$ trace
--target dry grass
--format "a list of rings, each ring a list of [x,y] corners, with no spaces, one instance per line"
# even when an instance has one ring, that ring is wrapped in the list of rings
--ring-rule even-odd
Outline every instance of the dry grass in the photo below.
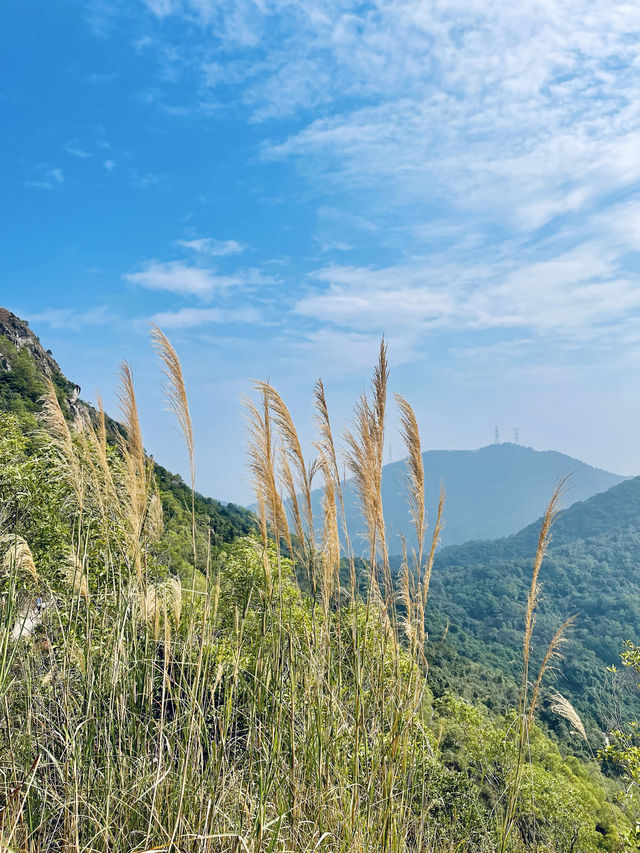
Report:
[[[15,571],[19,573],[25,572],[31,576],[34,580],[38,581],[38,576],[32,553],[28,544],[24,538],[16,534],[5,534],[0,537],[0,544],[5,546],[5,551],[2,564],[5,572],[10,572]]]
[[[307,463],[287,405],[269,383],[257,383],[258,403],[247,401],[248,458],[260,513],[261,541],[241,540],[208,565],[196,591],[195,534],[191,591],[169,574],[156,546],[162,534],[162,511],[151,468],[144,451],[131,369],[123,363],[119,396],[125,431],[117,453],[109,445],[101,404],[97,425],[76,438],[66,431],[53,398],[47,400],[47,423],[71,473],[69,558],[58,570],[65,588],[53,592],[44,641],[10,647],[11,611],[0,612],[0,731],[21,712],[27,721],[22,728],[10,723],[11,742],[0,763],[0,787],[6,796],[0,810],[0,845],[34,853],[129,853],[143,851],[203,853],[443,853],[452,850],[488,853],[510,837],[490,823],[471,830],[438,793],[450,770],[438,762],[439,736],[431,730],[432,712],[426,678],[426,612],[431,575],[443,520],[444,490],[428,542],[421,443],[415,415],[406,400],[397,397],[408,458],[408,496],[418,543],[415,555],[406,557],[399,585],[390,570],[381,494],[389,370],[385,345],[382,341],[369,395],[361,396],[345,439],[347,467],[353,473],[367,525],[370,580],[365,602],[359,596],[353,549],[346,528],[339,455],[322,382],[315,387],[318,462]],[[165,335],[155,327],[151,333],[163,365],[167,400],[183,434],[195,485],[194,441],[183,374],[177,354]],[[525,654],[527,666],[538,594],[538,577],[560,493],[556,494],[544,519],[528,604]],[[5,572],[17,577],[19,566],[37,578],[26,542],[5,538]],[[526,710],[533,714],[542,679],[563,638],[560,631],[551,643]],[[322,517],[316,527],[310,493],[315,476],[323,479]],[[341,592],[341,570],[349,573],[350,595]]]
[[[41,401],[42,405],[40,417],[42,423],[51,438],[60,465],[59,469],[73,490],[80,510],[83,502],[83,479],[77,456],[75,451],[69,426],[62,411],[51,377],[47,376],[45,380],[46,384],[46,390]]]
[[[188,454],[192,488],[195,489],[195,455],[193,431],[185,383],[179,358],[174,348],[167,337],[156,325],[152,323],[151,332],[152,342],[161,359],[162,369],[165,379],[165,395],[170,411],[175,415],[184,438]]]
[[[89,596],[89,583],[82,562],[74,552],[70,550],[63,564],[61,571],[64,579],[69,588],[74,594],[79,595],[88,600]]]
[[[408,453],[407,466],[408,470],[407,479],[407,494],[415,531],[417,544],[417,560],[418,566],[422,564],[426,524],[425,501],[425,477],[419,428],[413,409],[405,398],[396,393],[395,398],[401,415],[401,433]]]
[[[555,713],[567,720],[584,741],[588,743],[588,738],[582,721],[578,713],[568,699],[556,691],[551,693],[551,700],[550,709]]]
[[[145,590],[147,581],[143,556],[143,544],[142,537],[150,494],[152,471],[144,450],[132,373],[127,361],[122,363],[120,371],[121,384],[118,395],[123,424],[126,432],[125,437],[120,436],[120,447],[125,466],[126,474],[124,484],[126,499],[124,503],[124,516],[128,525],[129,541],[129,557],[141,590]]]
[[[500,845],[500,853],[505,852],[512,836],[519,804],[529,742],[529,735],[534,715],[540,695],[543,677],[551,665],[553,660],[561,658],[560,647],[566,640],[565,633],[576,617],[570,617],[557,630],[548,645],[530,695],[531,686],[529,678],[533,632],[540,593],[539,574],[551,540],[553,525],[558,515],[567,484],[568,476],[558,483],[546,508],[540,529],[527,601],[523,650],[523,671],[520,695],[519,724],[516,729],[516,759],[511,782],[508,788],[507,803],[501,828]]]

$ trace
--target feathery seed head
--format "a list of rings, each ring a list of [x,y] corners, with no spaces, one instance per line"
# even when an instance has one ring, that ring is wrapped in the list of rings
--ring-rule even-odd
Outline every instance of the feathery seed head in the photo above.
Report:
[[[32,553],[26,540],[17,534],[5,534],[0,537],[0,543],[6,546],[3,562],[3,568],[8,571],[15,570],[19,572],[23,571],[29,574],[34,580],[38,580],[38,577]]]

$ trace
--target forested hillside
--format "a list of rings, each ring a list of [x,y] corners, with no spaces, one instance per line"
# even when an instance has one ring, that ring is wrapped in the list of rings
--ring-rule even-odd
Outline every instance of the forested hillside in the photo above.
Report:
[[[544,571],[537,631],[543,639],[569,616],[577,616],[563,651],[564,660],[558,663],[557,685],[592,723],[606,732],[620,717],[636,716],[640,711],[634,691],[621,697],[613,688],[606,668],[617,665],[623,640],[637,638],[640,611],[640,478],[634,478],[561,512],[555,524]],[[434,639],[441,635],[448,623],[448,639],[452,648],[472,660],[518,678],[521,630],[532,561],[536,551],[540,522],[510,537],[494,541],[480,541],[444,548],[435,561],[427,621]]]

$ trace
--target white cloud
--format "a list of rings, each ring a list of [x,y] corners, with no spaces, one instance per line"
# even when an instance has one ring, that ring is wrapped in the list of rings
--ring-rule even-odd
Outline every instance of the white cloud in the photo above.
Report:
[[[176,243],[182,247],[200,254],[204,254],[212,256],[224,256],[244,253],[247,249],[246,245],[235,240],[229,240],[223,241],[210,238],[197,238],[189,240],[177,240]]]
[[[179,8],[179,4],[173,0],[144,0],[145,4],[150,10],[154,14],[159,17],[164,17],[175,12]]]
[[[153,39],[149,35],[145,35],[133,41],[133,46],[137,53],[141,53],[148,47],[153,44]]]
[[[394,191],[413,198],[438,199],[497,218],[512,217],[525,229],[536,228],[558,215],[581,210],[597,197],[640,180],[640,119],[635,108],[640,91],[635,39],[640,31],[640,10],[621,0],[574,0],[564,5],[561,17],[551,2],[452,2],[443,7],[400,0],[371,4],[369,12],[358,11],[351,3],[324,15],[321,3],[312,4],[317,14],[306,23],[292,11],[282,48],[270,51],[271,71],[244,83],[245,98],[256,105],[256,117],[294,113],[317,106],[317,87],[332,106],[280,143],[265,143],[265,155],[278,158],[297,157],[306,170],[343,187],[346,181],[363,188],[381,180],[389,187],[380,197],[386,205]],[[267,6],[267,15],[278,17],[275,6]]]
[[[207,103],[260,124],[262,162],[287,161],[297,164],[318,197],[316,243],[330,252],[372,250],[376,262],[324,267],[309,278],[303,292],[281,290],[283,306],[310,326],[326,324],[325,334],[375,335],[382,329],[416,342],[426,329],[515,330],[568,342],[613,339],[640,308],[638,274],[628,259],[640,236],[640,205],[628,200],[640,186],[640,68],[637,46],[640,35],[640,6],[624,0],[569,0],[560,7],[552,0],[449,0],[444,4],[410,0],[388,0],[290,3],[279,0],[145,0],[150,13],[161,20],[179,14],[193,35],[186,49],[180,27],[162,26],[158,53],[182,50],[172,67],[200,75],[189,103]],[[201,260],[241,253],[238,242],[194,238],[177,242]],[[225,276],[177,261],[205,278],[189,292],[200,296],[216,289],[207,276],[259,286],[257,270]]]
[[[204,326],[235,323],[246,324],[258,324],[261,319],[260,313],[256,308],[250,307],[231,309],[209,308],[183,308],[173,312],[169,311],[157,313],[150,319],[161,328],[188,329]]]
[[[111,172],[116,166],[117,165],[115,161],[111,159],[108,159],[104,161],[103,165],[107,172]]]
[[[146,262],[141,270],[123,275],[126,280],[149,290],[164,291],[185,295],[208,297],[215,291],[225,290],[244,283],[242,279],[236,276],[218,275],[212,269],[190,265],[181,261],[162,262],[154,260]]]
[[[262,134],[265,159],[295,159],[321,193],[365,192],[373,220],[407,204],[426,204],[442,217],[471,216],[527,233],[563,216],[578,215],[613,192],[640,183],[640,80],[637,45],[640,34],[640,7],[625,0],[566,0],[561,11],[553,0],[494,0],[452,0],[442,5],[415,0],[373,0],[365,6],[355,0],[286,3],[279,0],[146,0],[147,6],[157,18],[179,15],[202,32],[186,49],[165,33],[170,50],[182,49],[182,64],[200,73],[201,88],[197,100],[236,111],[242,108],[253,122],[296,116],[295,131],[275,140],[280,124]]]
[[[404,332],[417,338],[429,329],[514,329],[534,331],[543,335],[554,335],[565,341],[588,341],[604,336],[615,337],[629,316],[640,311],[640,290],[636,278],[620,266],[618,257],[604,244],[594,241],[542,260],[515,263],[513,258],[482,266],[430,266],[428,260],[379,268],[332,266],[317,271],[313,276],[325,286],[314,288],[296,302],[294,311],[302,316],[341,327],[363,330]]]

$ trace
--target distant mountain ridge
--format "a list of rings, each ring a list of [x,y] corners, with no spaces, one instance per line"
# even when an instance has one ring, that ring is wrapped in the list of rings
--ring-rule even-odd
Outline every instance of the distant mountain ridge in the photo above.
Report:
[[[423,453],[428,519],[434,519],[441,482],[446,490],[445,524],[441,538],[442,545],[451,545],[479,539],[497,539],[515,533],[535,521],[542,513],[557,482],[563,477],[571,474],[567,497],[569,502],[583,501],[624,481],[625,477],[595,468],[569,456],[555,451],[539,451],[521,445],[504,443],[488,445],[477,450],[430,450]],[[390,553],[400,553],[402,548],[401,534],[406,535],[409,546],[414,544],[409,508],[406,497],[406,462],[402,460],[383,466],[382,497]],[[345,502],[349,532],[357,552],[365,531],[354,486],[348,479],[345,484]],[[315,510],[320,511],[322,495],[319,489],[313,493]]]

